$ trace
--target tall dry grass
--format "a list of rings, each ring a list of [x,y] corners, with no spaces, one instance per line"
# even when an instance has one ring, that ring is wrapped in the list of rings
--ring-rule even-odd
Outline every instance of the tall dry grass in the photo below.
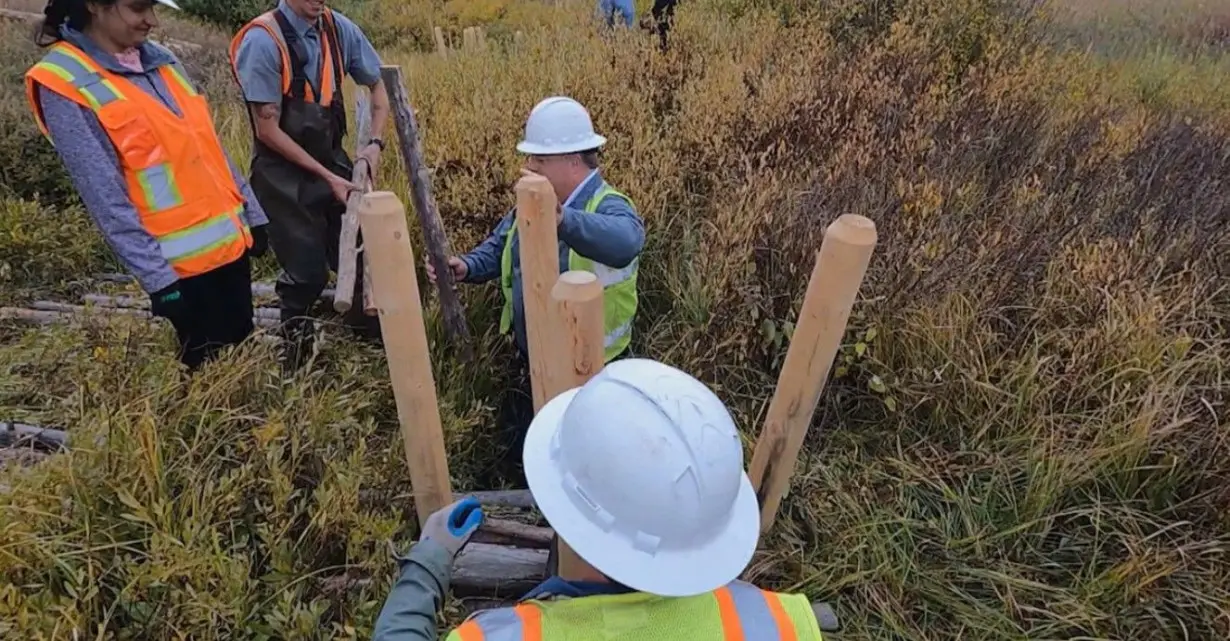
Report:
[[[1212,639],[1230,636],[1230,430],[1227,426],[1227,252],[1230,107],[1207,75],[1174,75],[1160,92],[1142,92],[1136,69],[1042,46],[1034,17],[981,1],[836,2],[808,12],[804,3],[692,1],[681,14],[669,52],[639,34],[595,30],[586,7],[534,7],[522,45],[491,35],[490,51],[443,57],[385,50],[389,61],[403,66],[419,118],[441,213],[458,252],[477,243],[509,206],[519,161],[513,149],[530,106],[545,96],[563,92],[585,102],[610,143],[602,158],[606,177],[636,200],[649,228],[635,350],[696,373],[729,403],[751,443],[767,405],[823,227],[841,212],[874,218],[882,238],[783,513],[747,575],[763,584],[833,601],[848,628],[841,638],[909,639],[1136,638]],[[394,572],[384,541],[412,537],[394,409],[380,356],[364,347],[335,343],[301,381],[281,382],[267,348],[248,347],[188,383],[178,382],[165,330],[120,323],[65,331],[1,329],[0,413],[71,426],[76,449],[26,472],[6,471],[0,500],[0,631],[26,638],[62,638],[69,630],[127,638],[365,638]],[[499,302],[495,287],[465,287],[464,299],[485,359],[470,369],[448,358],[433,301],[429,301],[433,357],[456,487],[494,483],[494,407],[508,378],[509,346],[494,334]],[[233,154],[247,156],[247,125],[237,104],[216,98],[219,128]],[[395,155],[387,155],[380,183],[406,197],[406,179]],[[44,214],[25,205],[4,210],[12,228],[36,224]],[[40,291],[62,275],[29,273],[13,289]],[[329,588],[340,575],[374,577],[374,582],[338,592]]]

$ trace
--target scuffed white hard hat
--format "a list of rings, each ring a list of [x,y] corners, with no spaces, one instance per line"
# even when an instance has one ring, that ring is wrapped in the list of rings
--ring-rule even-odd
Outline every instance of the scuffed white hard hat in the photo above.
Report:
[[[181,7],[173,0],[154,0],[158,3],[169,7],[176,10],[181,10]]]
[[[541,409],[528,430],[523,452],[525,473],[535,501],[555,531],[581,558],[609,577],[636,590],[663,596],[690,596],[714,590],[737,578],[749,563],[759,540],[760,519],[757,498],[743,467],[743,449],[734,421],[720,399],[700,381],[673,367],[646,358],[612,362],[586,384],[555,397]]]
[[[519,152],[532,155],[550,155],[574,153],[599,148],[606,142],[606,138],[595,133],[589,113],[582,105],[572,98],[557,96],[541,100],[531,111],[526,123],[524,138],[516,147]]]

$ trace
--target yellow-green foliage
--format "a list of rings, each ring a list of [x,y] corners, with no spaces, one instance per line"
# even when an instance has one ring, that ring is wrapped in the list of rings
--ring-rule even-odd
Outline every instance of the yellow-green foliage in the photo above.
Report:
[[[812,13],[805,2],[684,1],[669,52],[639,32],[604,33],[591,22],[592,5],[374,3],[365,8],[414,50],[431,50],[429,26],[495,19],[525,39],[490,38],[488,51],[437,55],[385,48],[386,60],[402,66],[423,133],[436,197],[455,251],[473,247],[511,205],[524,117],[539,98],[562,92],[585,102],[609,144],[603,156],[604,176],[636,200],[649,229],[634,350],[694,372],[727,400],[751,444],[770,398],[824,227],[840,213],[859,213],[876,221],[881,239],[782,515],[747,578],[836,603],[849,639],[1220,638],[1230,635],[1230,433],[1227,406],[1230,130],[1224,65],[1205,75],[1181,52],[1158,92],[1141,92],[1137,68],[1038,47],[1040,24],[976,0],[827,3]],[[28,471],[1,472],[0,636],[229,639],[365,638],[395,571],[384,541],[403,547],[414,536],[394,406],[379,353],[335,340],[301,381],[281,383],[269,348],[251,345],[184,384],[175,374],[166,329],[120,323],[65,331],[5,329],[0,347],[0,415],[69,426],[75,450]],[[429,293],[429,332],[455,487],[465,490],[498,484],[495,408],[510,377],[508,344],[493,335],[500,300],[494,286],[461,288],[482,358],[471,367],[452,360]],[[238,158],[246,155],[248,131],[239,104],[214,98],[223,139]],[[408,186],[397,154],[386,154],[379,183],[406,198]],[[504,22],[522,5],[542,22]],[[374,579],[345,590],[339,577]]]

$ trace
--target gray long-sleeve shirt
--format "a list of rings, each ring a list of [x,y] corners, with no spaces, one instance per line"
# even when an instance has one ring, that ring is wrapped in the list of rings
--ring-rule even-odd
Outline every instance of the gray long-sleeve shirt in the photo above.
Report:
[[[625,267],[638,257],[645,243],[644,223],[638,213],[622,198],[608,196],[599,203],[594,213],[586,213],[582,208],[605,183],[598,170],[594,170],[561,206],[562,218],[558,228],[560,271],[568,271],[568,255],[570,249],[591,260],[616,268]],[[464,282],[481,283],[500,277],[502,255],[508,231],[515,222],[515,209],[505,215],[486,239],[470,252],[461,257],[469,269]],[[524,315],[524,305],[520,258],[520,234],[513,237],[512,256],[513,326],[515,342],[523,353],[528,353]]]
[[[52,141],[87,210],[113,251],[146,292],[155,292],[177,282],[178,276],[163,255],[156,239],[146,231],[129,197],[117,151],[93,111],[40,86],[35,94]],[[158,72],[159,67],[179,63],[172,52],[152,42],[143,43],[139,49],[144,72],[137,72],[124,66],[83,34],[66,26],[60,31],[64,40],[83,50],[95,62],[106,69],[123,75],[135,85],[167,106],[177,115],[183,115]],[[247,182],[228,155],[230,171],[245,200],[244,217],[249,226],[265,225],[268,219]]]

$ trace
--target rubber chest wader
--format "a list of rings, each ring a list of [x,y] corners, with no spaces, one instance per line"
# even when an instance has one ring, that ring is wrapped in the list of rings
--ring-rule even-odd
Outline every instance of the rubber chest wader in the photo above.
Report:
[[[251,186],[268,214],[270,245],[282,269],[275,287],[280,301],[284,336],[291,344],[290,362],[297,367],[311,350],[315,331],[308,313],[327,283],[329,270],[337,270],[340,227],[346,205],[335,198],[329,184],[255,139]],[[322,53],[317,96],[308,82],[305,69],[306,46],[280,9],[267,13],[272,16],[287,47],[283,60],[291,70],[289,90],[283,94],[279,127],[311,156],[335,174],[349,180],[354,168],[342,145],[346,132],[346,116],[340,81],[342,75],[341,52],[336,27],[328,10],[319,22]],[[361,305],[356,305],[345,320],[348,325],[370,328],[377,320],[363,315]],[[361,285],[363,275],[360,262],[356,281]]]

